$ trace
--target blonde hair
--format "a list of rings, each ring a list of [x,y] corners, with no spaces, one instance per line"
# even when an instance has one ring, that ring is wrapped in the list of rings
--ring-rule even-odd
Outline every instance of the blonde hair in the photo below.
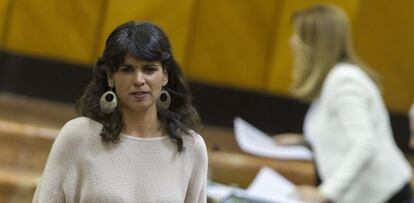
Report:
[[[307,100],[312,100],[318,96],[321,90],[325,78],[330,70],[339,62],[346,62],[355,64],[363,70],[378,84],[376,74],[361,62],[357,56],[352,43],[352,37],[350,24],[346,14],[342,9],[336,6],[328,4],[317,4],[307,9],[301,10],[293,15],[293,25],[296,30],[302,45],[302,50],[300,50],[302,56],[302,60],[294,64],[293,77],[294,82],[291,89],[294,96]]]

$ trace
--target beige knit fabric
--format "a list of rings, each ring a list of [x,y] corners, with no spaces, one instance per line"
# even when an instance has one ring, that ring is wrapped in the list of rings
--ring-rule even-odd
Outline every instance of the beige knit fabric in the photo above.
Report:
[[[183,136],[185,151],[178,154],[176,145],[169,137],[147,138],[139,138],[121,134],[121,141],[117,144],[105,144],[99,135],[102,125],[86,117],[81,117],[70,121],[63,127],[51,149],[47,163],[33,199],[33,203],[136,203],[140,202],[147,203],[155,202],[160,203],[178,203],[182,202],[191,203],[206,202],[206,193],[207,171],[208,164],[206,147],[202,137],[196,133],[192,136]]]

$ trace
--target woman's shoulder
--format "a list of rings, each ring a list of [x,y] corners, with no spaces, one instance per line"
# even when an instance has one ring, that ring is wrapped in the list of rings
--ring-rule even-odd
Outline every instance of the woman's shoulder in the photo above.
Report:
[[[100,131],[102,127],[102,125],[96,121],[90,118],[86,117],[77,117],[67,122],[62,128],[57,138],[57,139],[72,140],[84,139],[88,135],[95,134],[99,134]]]
[[[343,79],[365,79],[370,77],[358,66],[359,65],[348,63],[339,63],[334,66],[334,67],[328,74],[327,78],[330,79],[334,80]]]
[[[203,153],[207,151],[205,143],[203,137],[197,132],[193,130],[189,130],[189,135],[187,135],[183,136],[183,140],[185,145],[186,150],[197,151]],[[185,144],[186,143],[188,144]]]
[[[185,146],[185,150],[183,153],[185,157],[189,158],[185,160],[189,160],[192,164],[189,164],[194,167],[201,168],[207,168],[208,164],[208,155],[206,146],[204,140],[200,134],[194,131],[190,131],[191,133],[192,134],[183,136],[184,146]]]
[[[339,63],[335,65],[335,66],[328,74],[325,80],[323,89],[329,89],[339,87],[348,87],[346,88],[353,87],[357,88],[366,87],[370,87],[375,84],[374,83],[370,77],[357,65],[348,63]]]
[[[89,118],[83,117],[79,117],[71,120],[66,123],[62,128],[54,141],[53,146],[50,153],[57,159],[72,159],[77,157],[81,151],[85,153],[85,150],[79,150],[89,143],[88,139],[91,140],[95,137],[99,137],[91,135],[99,135],[100,129],[99,123]]]
[[[338,103],[338,99],[349,99],[349,97],[343,97],[348,96],[362,100],[381,99],[381,94],[376,84],[364,70],[358,66],[353,64],[345,63],[339,63],[329,72],[323,84],[320,97],[334,103]]]
[[[88,117],[77,117],[70,120],[66,123],[64,127],[70,126],[71,127],[78,127],[93,128],[100,127],[101,125],[100,123]]]

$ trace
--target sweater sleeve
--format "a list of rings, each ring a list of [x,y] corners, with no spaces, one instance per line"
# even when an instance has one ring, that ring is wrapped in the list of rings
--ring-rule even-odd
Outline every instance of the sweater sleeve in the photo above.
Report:
[[[76,127],[69,121],[62,129],[56,139],[52,147],[44,170],[35,192],[32,203],[54,203],[75,202],[74,197],[76,180],[75,173],[75,155],[77,143],[74,138],[77,131]]]
[[[323,182],[319,188],[321,192],[331,200],[335,202],[336,199],[351,186],[353,180],[355,180],[360,172],[364,170],[364,167],[372,156],[375,150],[375,134],[373,120],[373,113],[370,109],[370,97],[365,89],[367,87],[360,83],[361,81],[356,80],[352,78],[338,78],[333,86],[330,90],[331,92],[329,105],[333,114],[335,114],[344,129],[346,136],[349,136],[351,141],[348,147],[348,151],[342,159],[341,164],[336,167],[337,169],[333,175]]]
[[[194,154],[192,161],[194,166],[191,173],[189,184],[187,190],[185,201],[187,203],[207,203],[207,195],[206,191],[207,183],[208,159],[207,151],[206,146],[203,139],[200,135],[196,134],[195,137],[195,142],[193,146],[192,145],[192,150],[188,150]]]

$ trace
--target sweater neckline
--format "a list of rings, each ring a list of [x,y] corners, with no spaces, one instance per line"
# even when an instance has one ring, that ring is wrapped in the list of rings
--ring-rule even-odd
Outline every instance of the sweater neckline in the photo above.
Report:
[[[120,133],[120,137],[124,139],[136,141],[145,142],[151,142],[163,140],[167,138],[168,138],[168,136],[152,137],[146,138],[134,136],[122,133]]]

